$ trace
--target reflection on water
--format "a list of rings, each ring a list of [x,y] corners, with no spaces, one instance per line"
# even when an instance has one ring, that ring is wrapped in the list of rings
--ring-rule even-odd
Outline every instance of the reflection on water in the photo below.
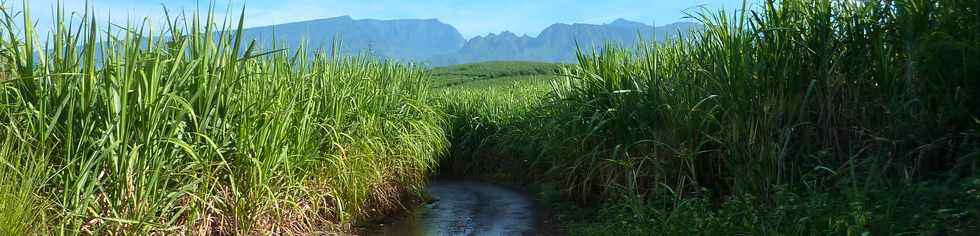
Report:
[[[473,181],[457,180],[437,180],[431,182],[425,189],[432,201],[413,210],[404,217],[374,228],[366,230],[365,235],[532,235],[535,223],[535,213],[531,200],[524,195],[503,187]]]

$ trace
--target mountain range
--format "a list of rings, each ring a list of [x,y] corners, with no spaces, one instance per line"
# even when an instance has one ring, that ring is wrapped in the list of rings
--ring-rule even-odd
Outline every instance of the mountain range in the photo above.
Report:
[[[336,49],[343,54],[367,54],[396,60],[420,62],[435,66],[504,60],[517,60],[570,63],[575,61],[576,48],[600,48],[608,42],[631,46],[642,40],[662,40],[672,37],[682,37],[701,27],[698,23],[680,22],[657,27],[623,19],[619,19],[607,24],[554,24],[546,28],[538,36],[518,35],[508,31],[466,39],[451,25],[432,19],[379,20],[369,19],[354,19],[349,16],[329,18],[244,29],[245,39],[255,39],[261,42],[275,42],[275,45],[263,45],[267,47],[277,46],[295,50],[305,42],[308,48],[321,48],[332,51],[335,40],[340,47]]]

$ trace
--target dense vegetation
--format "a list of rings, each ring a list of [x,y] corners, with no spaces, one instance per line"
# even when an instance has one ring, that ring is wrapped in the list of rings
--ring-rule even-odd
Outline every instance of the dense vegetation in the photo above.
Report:
[[[430,90],[424,68],[360,58],[342,58],[323,53],[308,58],[303,52],[263,51],[240,38],[242,17],[234,25],[216,25],[214,16],[199,18],[198,14],[170,19],[162,33],[148,30],[147,24],[129,25],[119,32],[99,27],[89,11],[73,27],[59,9],[49,38],[37,38],[29,9],[12,13],[3,8],[0,49],[3,66],[0,88],[0,235],[108,234],[189,234],[212,235],[243,234],[302,234],[340,230],[349,223],[399,206],[401,192],[417,190],[446,147],[443,113],[428,104]]]
[[[600,53],[578,53],[578,65],[514,62],[496,62],[434,69],[320,52],[265,50],[241,38],[243,15],[218,26],[213,15],[170,18],[162,34],[139,23],[117,31],[99,27],[88,13],[74,25],[58,24],[47,38],[37,38],[29,10],[18,13],[3,10],[0,26],[0,234],[308,234],[340,230],[352,223],[400,207],[401,193],[417,191],[436,162],[449,151],[442,170],[449,174],[481,174],[528,183],[532,179],[544,199],[557,201],[557,214],[572,234],[786,234],[925,234],[974,235],[980,232],[980,34],[980,2],[959,0],[852,1],[848,0],[782,0],[731,13],[702,11],[691,16],[706,27],[687,38],[626,48],[610,44]],[[53,22],[70,22],[59,9]]]
[[[442,93],[438,97],[443,110],[449,115],[449,135],[453,153],[441,165],[442,175],[495,174],[499,176],[519,176],[519,173],[501,173],[509,166],[519,166],[523,163],[510,163],[518,159],[495,156],[499,142],[516,141],[523,138],[501,136],[505,135],[526,135],[507,132],[503,129],[518,127],[532,124],[517,124],[517,122],[531,122],[524,118],[540,106],[540,102],[551,88],[550,84],[557,78],[556,73],[560,66],[556,64],[524,62],[492,62],[436,68],[432,70],[434,84],[441,85],[437,91]],[[486,153],[474,153],[481,150]]]
[[[451,144],[455,160],[447,162],[458,172],[506,175],[523,182],[534,178],[566,199],[575,200],[587,214],[578,213],[565,216],[571,234],[748,234],[752,235],[849,234],[932,234],[973,235],[980,232],[980,141],[980,2],[952,0],[839,1],[835,0],[775,0],[740,12],[699,12],[691,15],[706,28],[685,39],[639,46],[635,51],[610,45],[602,54],[579,54],[578,64],[565,66],[549,93],[536,83],[509,90],[461,88],[447,92],[446,111],[453,116]]]
[[[491,61],[471,64],[467,64],[433,68],[429,72],[436,88],[443,88],[467,83],[482,80],[499,79],[509,77],[512,79],[523,76],[530,76],[547,77],[556,75],[561,67],[561,64],[538,62],[512,61]]]

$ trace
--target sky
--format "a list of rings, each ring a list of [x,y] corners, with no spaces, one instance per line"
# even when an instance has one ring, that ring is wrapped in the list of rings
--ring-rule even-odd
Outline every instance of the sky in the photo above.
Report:
[[[505,31],[535,36],[542,30],[553,23],[583,23],[602,24],[621,18],[656,25],[662,25],[684,20],[685,13],[701,7],[709,9],[739,9],[743,0],[525,0],[246,0],[215,0],[217,14],[224,17],[229,7],[236,18],[244,3],[246,14],[245,26],[250,27],[261,26],[348,15],[356,19],[436,19],[454,26],[467,38]],[[136,20],[148,17],[155,22],[164,20],[163,5],[173,12],[183,10],[191,13],[198,7],[205,10],[210,0],[91,0],[99,20],[105,20],[110,16],[115,24],[125,24],[127,19]],[[57,0],[30,0],[32,15],[38,25],[38,30],[42,34],[50,29],[52,24],[51,9]],[[67,12],[84,12],[86,0],[61,0]],[[6,0],[8,9],[19,11],[24,8],[20,0]]]

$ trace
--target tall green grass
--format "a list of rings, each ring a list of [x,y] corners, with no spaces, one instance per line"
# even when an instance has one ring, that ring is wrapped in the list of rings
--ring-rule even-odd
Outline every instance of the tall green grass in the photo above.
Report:
[[[473,137],[465,142],[496,143],[492,148],[464,150],[483,146],[453,146],[453,153],[499,152],[530,160],[529,173],[559,182],[568,198],[612,206],[611,227],[596,231],[625,230],[635,233],[654,231],[681,234],[895,234],[970,234],[980,231],[980,198],[976,197],[980,103],[980,30],[980,2],[945,0],[935,1],[905,0],[885,1],[787,0],[769,1],[734,12],[700,10],[690,14],[705,27],[686,39],[637,46],[635,50],[613,45],[598,53],[579,53],[578,64],[566,67],[560,74],[566,79],[555,81],[551,95],[522,116],[528,125],[494,127],[490,135]],[[508,135],[528,132],[536,135]]]
[[[956,169],[958,163],[972,165],[972,149],[959,147],[962,142],[973,143],[969,130],[976,129],[977,101],[977,31],[970,30],[977,24],[968,19],[976,16],[974,3],[955,1],[896,1],[888,3],[814,0],[770,2],[756,11],[697,13],[693,17],[706,26],[690,40],[640,46],[635,54],[622,49],[611,49],[600,54],[580,55],[579,66],[566,71],[567,82],[556,87],[555,94],[572,118],[592,132],[581,137],[582,141],[595,141],[611,153],[584,158],[585,162],[603,162],[589,159],[610,157],[628,162],[650,159],[668,159],[677,166],[649,173],[667,173],[675,191],[707,186],[714,191],[765,194],[775,185],[800,183],[799,176],[817,166],[842,176],[866,173],[881,177],[910,178],[954,169],[972,174],[972,168]],[[587,189],[590,179],[580,179],[577,184]],[[930,152],[939,152],[928,160],[920,159]],[[949,57],[941,62],[932,60],[936,57]],[[630,152],[648,156],[630,157]]]
[[[0,48],[4,66],[0,83],[0,212],[0,234],[304,234],[342,230],[352,222],[396,208],[402,192],[418,191],[436,160],[446,149],[443,113],[429,105],[429,85],[424,68],[357,57],[345,58],[324,51],[308,57],[304,51],[263,50],[240,37],[245,16],[185,15],[169,16],[163,31],[153,31],[148,20],[133,22],[123,27],[99,26],[91,10],[72,20],[58,7],[50,36],[36,35],[29,8],[17,13],[3,7]]]
[[[536,76],[539,77],[550,77],[556,75],[562,64],[539,62],[511,61],[491,61],[485,62],[433,68],[429,72],[436,88],[445,88],[475,82],[485,81],[487,83],[496,83],[497,80],[507,78],[507,79],[520,80],[524,77]]]
[[[524,176],[528,173],[521,172],[520,168],[508,168],[527,164],[528,159],[510,149],[500,147],[522,147],[535,148],[530,143],[508,143],[510,142],[520,142],[532,137],[540,138],[543,130],[529,128],[540,124],[530,118],[538,115],[537,110],[541,102],[545,100],[551,82],[558,78],[554,76],[515,76],[480,80],[439,89],[440,94],[438,101],[444,111],[449,114],[448,133],[451,150],[450,157],[440,164],[441,175],[467,175],[497,172],[499,177],[514,176]],[[517,172],[508,172],[503,170],[513,170]]]

